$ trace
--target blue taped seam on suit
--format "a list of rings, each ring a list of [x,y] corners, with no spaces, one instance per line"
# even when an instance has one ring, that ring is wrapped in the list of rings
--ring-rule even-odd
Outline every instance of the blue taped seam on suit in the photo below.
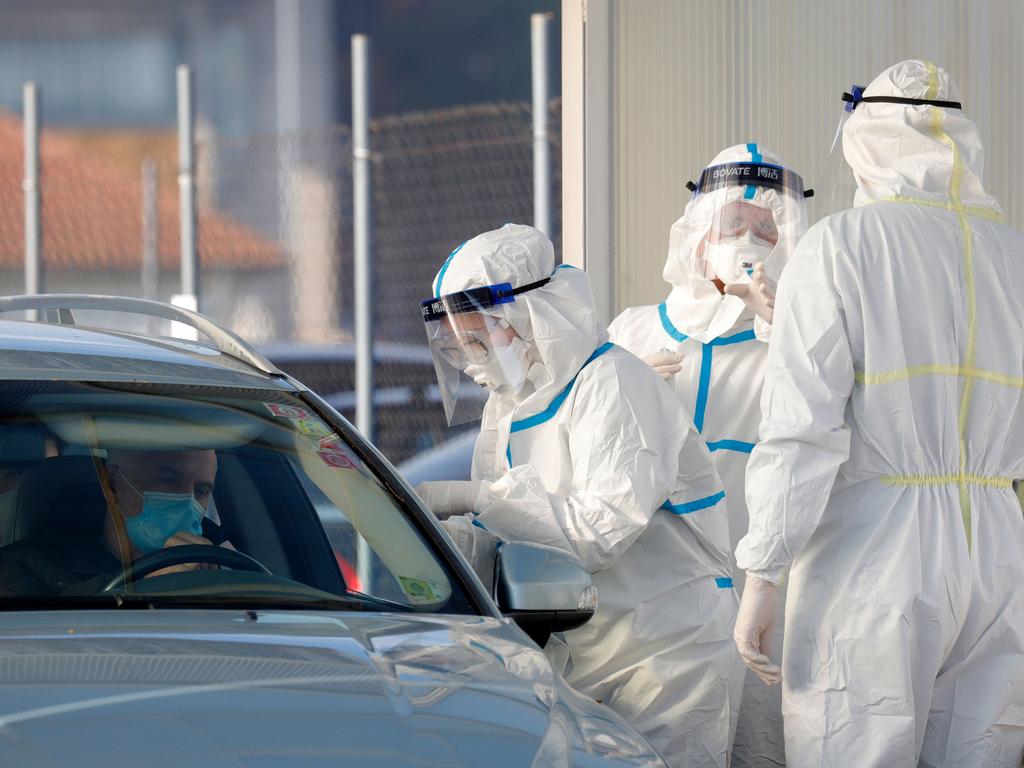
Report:
[[[755,443],[736,440],[727,440],[712,441],[708,442],[707,446],[710,452],[714,452],[720,450],[729,450],[750,454],[755,447]]]
[[[486,531],[487,529],[485,525],[477,519],[472,520],[472,525],[480,528]]]
[[[689,337],[678,330],[671,321],[668,315],[666,302],[662,302],[658,307],[659,316],[661,321],[662,327],[671,338],[678,342],[686,341]]]
[[[702,359],[694,418],[694,424],[698,433],[702,433],[704,424],[710,385],[710,380],[714,343],[702,345]]]
[[[525,419],[511,422],[510,435],[526,430],[544,423],[554,417],[574,386],[581,372],[592,362],[614,347],[613,342],[605,342],[593,352],[570,382],[566,386],[551,402],[543,411]],[[509,468],[513,467],[510,440],[506,452]]]
[[[438,275],[437,282],[435,289],[435,298],[440,298],[443,279],[455,255],[463,248],[467,241],[465,241],[454,249],[445,260]]]
[[[756,340],[756,335],[754,329],[750,329],[727,337],[719,337],[707,343],[711,346],[723,346],[750,341]]]
[[[725,498],[724,490],[707,497],[693,501],[678,505],[674,505],[670,501],[666,501],[661,507],[661,509],[680,515],[687,514],[714,506]]]
[[[715,580],[717,587],[721,589],[730,589],[734,586],[732,577],[716,577]]]

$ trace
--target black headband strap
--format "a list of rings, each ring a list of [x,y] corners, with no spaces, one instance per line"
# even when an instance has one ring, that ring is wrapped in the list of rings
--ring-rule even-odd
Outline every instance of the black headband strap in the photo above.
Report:
[[[959,102],[939,100],[906,98],[907,97],[887,96],[878,96],[862,97],[858,98],[852,94],[843,92],[842,101],[850,103],[855,107],[858,103],[889,103],[909,105],[929,105],[943,108],[962,109],[962,104]]]
[[[495,291],[495,297],[499,299],[504,298],[517,296],[524,293],[544,286],[551,280],[550,276],[537,281],[517,288],[510,289],[500,288]]]

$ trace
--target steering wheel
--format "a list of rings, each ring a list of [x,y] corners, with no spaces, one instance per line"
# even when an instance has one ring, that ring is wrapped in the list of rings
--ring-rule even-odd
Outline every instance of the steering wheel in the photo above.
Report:
[[[271,575],[271,571],[254,558],[239,551],[214,545],[190,544],[159,549],[142,556],[126,567],[123,572],[115,577],[101,590],[107,592],[123,588],[127,581],[141,579],[154,572],[169,567],[189,563],[203,563]]]

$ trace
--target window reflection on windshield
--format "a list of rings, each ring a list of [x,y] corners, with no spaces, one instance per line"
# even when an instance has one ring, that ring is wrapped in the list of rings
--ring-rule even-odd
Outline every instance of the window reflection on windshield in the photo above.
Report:
[[[261,604],[325,606],[340,598],[368,610],[470,611],[441,560],[407,518],[397,499],[384,487],[345,438],[300,399],[282,392],[189,387],[3,382],[0,401],[0,608],[3,599],[96,598],[141,595],[164,602]]]

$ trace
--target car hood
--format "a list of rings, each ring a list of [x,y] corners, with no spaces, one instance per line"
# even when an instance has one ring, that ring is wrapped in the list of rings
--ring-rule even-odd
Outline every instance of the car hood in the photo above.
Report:
[[[649,746],[610,711],[575,693],[552,670],[545,656],[510,623],[489,618],[325,613],[159,610],[133,611],[18,612],[0,614],[0,764],[24,766],[256,766],[359,766],[554,765],[661,765]]]

